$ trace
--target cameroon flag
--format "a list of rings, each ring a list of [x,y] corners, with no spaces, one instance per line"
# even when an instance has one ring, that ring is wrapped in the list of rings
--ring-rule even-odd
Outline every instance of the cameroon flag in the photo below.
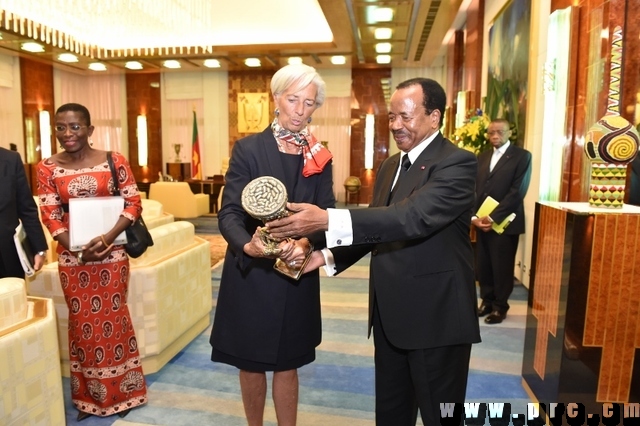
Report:
[[[202,172],[201,159],[199,145],[199,141],[197,125],[196,113],[194,109],[193,114],[193,125],[192,148],[192,179],[198,180],[202,180]]]

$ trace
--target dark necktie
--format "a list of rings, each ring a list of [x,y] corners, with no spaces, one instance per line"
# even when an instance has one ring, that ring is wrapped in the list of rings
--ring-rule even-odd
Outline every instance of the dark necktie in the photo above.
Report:
[[[402,162],[397,180],[396,181],[390,194],[389,201],[392,199],[399,185],[401,180],[411,166],[412,163],[407,154],[402,155]]]

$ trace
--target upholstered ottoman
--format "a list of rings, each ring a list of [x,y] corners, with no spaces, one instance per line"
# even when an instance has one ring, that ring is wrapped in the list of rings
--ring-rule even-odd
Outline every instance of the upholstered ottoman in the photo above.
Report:
[[[0,280],[0,425],[65,425],[64,405],[54,305],[50,299],[27,297],[24,280],[13,278],[5,278]]]

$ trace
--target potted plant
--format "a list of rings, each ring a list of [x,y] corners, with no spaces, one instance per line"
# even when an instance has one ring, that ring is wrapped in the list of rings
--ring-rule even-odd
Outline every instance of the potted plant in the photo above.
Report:
[[[488,142],[488,138],[486,132],[491,120],[480,108],[475,110],[470,110],[467,114],[467,118],[464,124],[455,130],[453,137],[454,142],[460,147],[475,153],[477,155],[492,146]]]

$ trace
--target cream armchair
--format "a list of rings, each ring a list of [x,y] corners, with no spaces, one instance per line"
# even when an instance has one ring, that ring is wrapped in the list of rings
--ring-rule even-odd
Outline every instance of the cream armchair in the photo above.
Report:
[[[174,356],[209,325],[211,306],[211,275],[209,242],[196,236],[194,226],[185,220],[158,226],[149,230],[155,243],[141,257],[131,260],[129,290],[127,300],[138,342],[138,346],[143,365],[143,369],[146,374],[157,372]],[[45,265],[43,269],[28,280],[28,294],[53,299],[57,315],[60,357],[63,375],[69,376],[68,331],[68,309],[62,292],[57,270],[58,262]]]
[[[63,393],[54,305],[50,299],[27,297],[24,280],[15,278],[5,278],[0,280],[0,424],[5,425],[65,425],[65,417]]]
[[[159,201],[163,206],[164,210],[177,218],[194,218],[209,213],[209,194],[193,194],[187,182],[155,182],[150,185],[149,192],[149,199]]]

